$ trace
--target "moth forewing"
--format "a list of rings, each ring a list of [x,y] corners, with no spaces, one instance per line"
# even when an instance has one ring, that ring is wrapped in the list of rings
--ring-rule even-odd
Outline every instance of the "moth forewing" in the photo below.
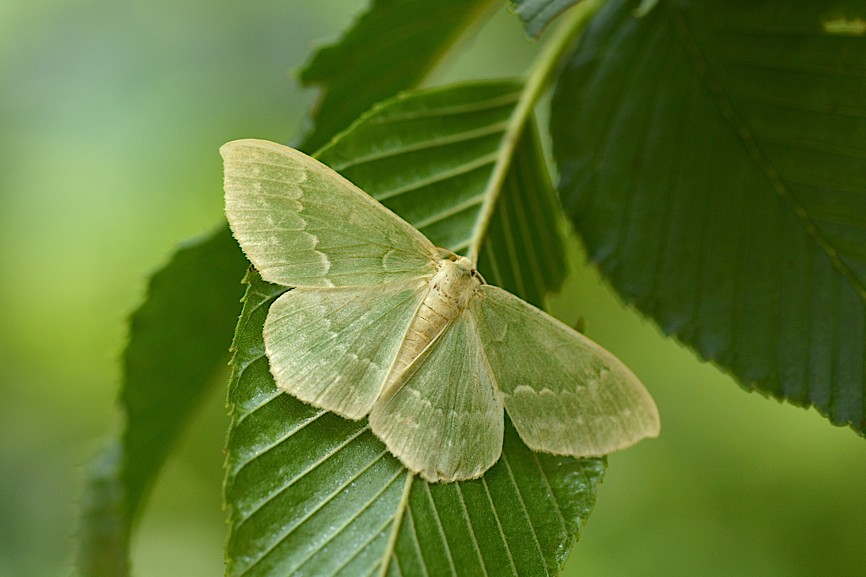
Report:
[[[244,252],[266,281],[286,286],[301,287],[362,286],[413,278],[433,272],[439,253],[435,246],[420,232],[330,168],[303,153],[275,143],[258,140],[238,140],[223,145],[220,150],[224,160],[226,216],[233,233]]]

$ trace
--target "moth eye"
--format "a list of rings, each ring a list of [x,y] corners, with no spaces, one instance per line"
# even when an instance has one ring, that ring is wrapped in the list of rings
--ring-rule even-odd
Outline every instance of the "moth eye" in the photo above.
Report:
[[[470,274],[472,277],[476,277],[477,275],[477,271],[475,269],[471,269]]]

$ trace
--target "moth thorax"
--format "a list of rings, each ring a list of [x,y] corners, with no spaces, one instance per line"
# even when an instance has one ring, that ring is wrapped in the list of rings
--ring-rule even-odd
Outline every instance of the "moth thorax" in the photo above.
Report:
[[[480,283],[470,260],[464,257],[457,257],[456,262],[446,258],[439,262],[439,269],[430,282],[431,292],[451,307],[459,309],[465,308],[476,288]]]

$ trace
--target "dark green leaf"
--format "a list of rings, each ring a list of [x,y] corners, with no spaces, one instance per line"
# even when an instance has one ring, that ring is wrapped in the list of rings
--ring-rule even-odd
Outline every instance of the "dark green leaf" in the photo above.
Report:
[[[861,434],[866,430],[864,351],[866,344],[866,78],[866,36],[853,24],[866,18],[865,2],[768,2],[663,1],[642,20],[632,17],[637,2],[616,0],[601,10],[559,78],[551,118],[555,157],[561,171],[563,202],[593,257],[619,292],[702,355],[731,371],[744,386],[803,406],[814,405],[835,424],[849,424]]]
[[[146,302],[132,315],[129,344],[124,355],[124,384],[121,398],[126,418],[126,426],[120,446],[114,445],[95,464],[85,500],[79,566],[84,575],[123,575],[114,571],[126,562],[129,532],[140,505],[182,428],[207,390],[221,361],[227,357],[228,336],[236,323],[242,288],[238,280],[247,264],[227,228],[207,238],[180,249],[166,266],[152,277]]]
[[[478,481],[430,485],[409,474],[371,433],[366,421],[353,422],[313,408],[277,391],[270,375],[262,341],[262,327],[269,305],[285,288],[269,285],[252,272],[238,330],[230,397],[233,419],[230,431],[226,491],[231,527],[228,549],[229,575],[394,575],[557,575],[579,529],[591,510],[605,461],[597,459],[577,460],[531,453],[508,425],[502,459]],[[518,99],[518,83],[503,82],[470,84],[407,95],[377,107],[318,156],[404,216],[439,244],[455,250],[467,248],[483,198],[490,193],[490,176],[501,157],[500,144]],[[561,251],[555,234],[557,214],[534,131],[518,145],[498,205],[484,248],[484,260],[509,287],[531,297],[539,297],[562,279]],[[537,283],[521,280],[538,273]]]
[[[305,137],[301,148],[311,151],[319,149],[338,133],[346,128],[374,104],[419,84],[466,33],[469,28],[478,24],[482,17],[489,14],[496,3],[491,0],[375,0],[367,12],[362,15],[337,43],[320,49],[300,73],[300,79],[307,86],[315,85],[322,89],[313,117],[314,125]]]
[[[541,35],[546,26],[560,14],[567,9],[581,0],[511,0],[510,4],[513,10],[518,16],[524,24],[527,34],[533,37],[537,37]]]
[[[128,511],[133,517],[143,495],[152,483],[175,439],[204,394],[222,359],[227,357],[229,335],[236,323],[242,290],[239,281],[245,266],[245,260],[227,229],[222,229],[210,237],[180,249],[167,266],[152,277],[146,302],[132,315],[129,344],[124,356],[125,382],[121,397],[127,416],[127,427],[123,438],[125,450],[125,477]]]

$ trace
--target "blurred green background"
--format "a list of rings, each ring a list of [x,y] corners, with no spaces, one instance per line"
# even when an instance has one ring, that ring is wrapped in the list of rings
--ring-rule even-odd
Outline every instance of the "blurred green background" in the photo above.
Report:
[[[221,226],[221,165],[216,149],[227,140],[248,136],[290,142],[315,94],[298,88],[290,72],[302,64],[315,43],[335,38],[363,3],[359,1],[210,2],[187,0],[143,2],[6,0],[0,4],[0,393],[0,576],[70,575],[79,501],[86,463],[121,424],[115,409],[126,314],[142,300],[147,275],[167,259],[177,242]],[[742,392],[730,379],[696,359],[616,300],[575,248],[572,258],[575,272],[564,294],[553,301],[555,313],[568,322],[584,316],[589,334],[623,358],[648,385],[663,412],[663,437],[614,456],[595,511],[569,561],[567,575],[620,576],[767,576],[866,575],[866,442],[849,430],[832,427],[816,414]],[[222,575],[223,515],[220,510],[221,452],[226,424],[222,378],[184,438],[157,485],[134,543],[134,568],[138,577]],[[460,78],[521,74],[538,48],[524,37],[517,21],[503,10],[434,83]]]

